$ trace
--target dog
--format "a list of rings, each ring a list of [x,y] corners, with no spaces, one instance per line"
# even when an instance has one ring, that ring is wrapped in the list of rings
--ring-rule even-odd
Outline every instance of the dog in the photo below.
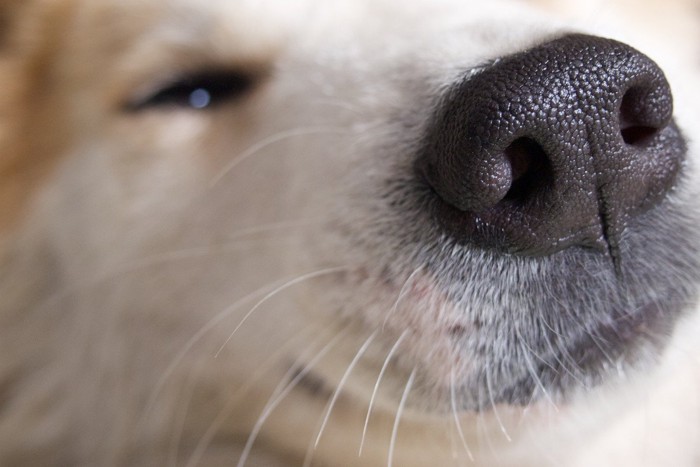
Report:
[[[700,387],[698,286],[700,279],[699,144],[700,12],[694,0],[590,2],[523,1],[371,1],[1,0],[0,17],[0,465],[169,466],[387,466],[700,465]]]

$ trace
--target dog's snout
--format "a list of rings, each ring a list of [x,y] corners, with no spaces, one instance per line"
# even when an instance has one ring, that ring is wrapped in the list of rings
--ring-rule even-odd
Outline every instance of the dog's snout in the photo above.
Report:
[[[685,153],[684,141],[672,120],[672,98],[669,85],[659,67],[645,55],[620,42],[586,35],[568,35],[512,56],[501,58],[452,88],[446,95],[428,131],[417,167],[438,196],[436,214],[439,221],[458,240],[505,251],[536,255],[549,254],[572,245],[614,247],[630,219],[659,203],[674,183]]]

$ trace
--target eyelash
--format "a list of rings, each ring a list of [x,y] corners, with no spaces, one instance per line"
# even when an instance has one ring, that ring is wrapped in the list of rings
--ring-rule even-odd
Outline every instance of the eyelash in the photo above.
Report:
[[[166,109],[170,108],[179,109],[204,110],[241,98],[254,88],[257,80],[253,75],[231,70],[210,70],[192,73],[170,82],[147,96],[127,105],[127,109],[133,111],[139,111],[155,109]]]

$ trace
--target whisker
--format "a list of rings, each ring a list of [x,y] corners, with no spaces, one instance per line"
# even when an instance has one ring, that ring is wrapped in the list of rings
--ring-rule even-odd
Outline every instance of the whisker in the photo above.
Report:
[[[457,451],[455,437],[455,430],[452,423],[445,420],[444,424],[446,436],[449,438],[449,442],[451,457],[457,466],[459,459],[459,454]]]
[[[237,332],[250,317],[258,309],[271,298],[285,290],[290,288],[300,283],[322,276],[349,270],[347,267],[335,267],[320,270],[303,275],[287,282],[269,293],[258,302],[247,312],[216,353],[214,357],[217,358]]]
[[[398,296],[391,309],[387,314],[385,318],[382,327],[383,331],[390,316],[395,313],[401,301],[405,295],[408,291],[408,286],[416,275],[422,270],[422,266],[418,266],[409,276],[404,283],[398,295]]]
[[[214,177],[210,183],[210,187],[214,187],[217,184],[238,165],[252,156],[269,146],[293,137],[310,135],[315,134],[343,134],[348,133],[348,129],[339,127],[327,127],[320,126],[316,127],[310,127],[298,128],[290,130],[282,131],[267,137],[253,145],[232,160]]]
[[[285,230],[301,227],[306,227],[319,224],[326,222],[326,220],[322,218],[308,218],[306,219],[294,220],[274,222],[265,224],[256,225],[238,230],[231,235],[226,237],[227,240],[231,240],[258,234],[263,233],[280,230],[287,231]]]
[[[345,110],[357,115],[361,115],[360,109],[356,106],[349,102],[337,99],[323,98],[315,99],[310,103],[316,104],[332,106]]]
[[[454,418],[455,425],[456,427],[463,446],[470,460],[474,463],[474,458],[472,453],[469,447],[460,422],[456,405],[455,387],[454,376],[454,369],[451,373],[450,391],[451,395],[451,401],[452,411]]]
[[[522,410],[518,419],[517,428],[521,428],[525,422],[528,415],[529,415],[530,411],[534,404],[536,397],[536,393],[537,392],[533,391],[526,405]]]
[[[290,339],[263,362],[251,376],[247,378],[245,384],[236,390],[202,436],[189,457],[186,467],[194,467],[198,464],[220,427],[232,413],[236,406],[247,393],[254,388],[261,378],[283,357],[288,354],[289,350],[300,341],[307,338],[311,331],[317,329],[312,326],[294,336]],[[313,340],[299,359],[303,361],[326,335],[326,328],[319,337]],[[281,381],[286,384],[292,377],[297,367],[294,363],[283,376]],[[276,397],[284,384],[280,383],[270,397]]]
[[[308,373],[338,342],[343,337],[347,334],[347,328],[340,332],[316,354],[314,358],[300,371],[296,375],[283,389],[278,391],[284,384],[285,380],[283,379],[277,389],[276,388],[250,433],[245,446],[241,454],[237,467],[244,467],[246,461],[252,449],[254,443],[261,430],[264,423],[273,411]]]
[[[302,465],[302,467],[310,467],[316,449],[332,409],[335,404],[335,400],[345,382],[352,369],[356,364],[360,357],[359,356],[365,352],[371,340],[373,340],[377,333],[377,331],[375,331],[362,346],[349,366],[345,373],[336,387],[336,389],[323,410],[324,416],[319,421],[315,430],[317,434],[315,439],[312,437],[306,451]]]
[[[488,447],[488,451],[495,460],[497,465],[502,463],[501,458],[500,449],[497,448],[492,437],[490,428],[490,423],[487,424],[483,411],[479,410],[476,415],[476,422],[478,433],[478,443],[479,451],[484,451],[484,444]],[[484,398],[483,393],[483,386],[479,384],[477,391],[477,400],[481,402]]]
[[[584,332],[588,335],[596,346],[601,352],[609,363],[614,367],[617,365],[615,360],[604,347],[604,344],[609,344],[606,339],[598,334],[596,330],[588,330],[583,328]]]
[[[373,389],[372,395],[371,395],[365,420],[358,455],[358,457],[361,457],[366,437],[369,421],[379,387],[385,372],[392,358],[398,349],[401,343],[407,335],[409,331],[405,330],[400,336],[390,350],[383,364]]]
[[[403,414],[404,408],[416,374],[416,369],[414,369],[410,375],[405,388],[397,410],[395,421],[393,426],[389,449],[387,466],[392,467],[396,442],[400,420]]]
[[[172,262],[204,257],[244,245],[243,241],[260,234],[278,231],[284,231],[298,227],[305,227],[316,224],[321,223],[323,220],[313,219],[307,220],[293,221],[264,224],[243,228],[226,237],[224,242],[220,243],[189,248],[148,256],[134,263],[128,264],[117,270],[117,274],[135,272],[139,270]]]
[[[249,293],[215,315],[188,340],[180,351],[175,356],[156,383],[144,411],[143,420],[149,415],[155,406],[156,401],[167,381],[177,367],[191,349],[209,332],[226,318],[247,302],[254,299],[258,296],[264,294],[268,290],[276,288],[277,284],[284,283],[283,279]]]
[[[96,287],[107,282],[132,273],[136,273],[151,268],[192,259],[203,258],[242,246],[249,237],[263,233],[300,227],[304,227],[322,222],[321,220],[309,219],[311,220],[293,221],[265,224],[247,228],[235,232],[226,238],[226,242],[210,245],[200,246],[171,251],[159,254],[150,255],[132,262],[125,263],[103,272],[97,272],[87,281],[70,284],[56,291],[39,303],[37,308],[42,309],[76,294]]]
[[[537,374],[532,362],[531,358],[528,357],[528,353],[531,353],[537,357],[542,358],[535,354],[531,349],[524,345],[523,339],[518,329],[516,327],[516,335],[518,339],[518,343],[523,351],[523,356],[529,372],[538,387],[542,392],[546,399],[556,412],[560,412],[556,404],[551,397],[549,393],[546,389],[541,379]],[[487,385],[488,383],[488,377],[487,379]]]
[[[188,377],[183,389],[181,390],[182,394],[180,398],[182,399],[183,403],[177,402],[178,409],[173,424],[175,428],[170,442],[168,460],[168,466],[173,467],[177,467],[180,448],[180,445],[185,428],[187,418],[195,391],[197,381],[198,371],[195,369]]]
[[[556,343],[557,349],[555,350],[550,339],[546,339],[546,343],[550,351],[563,370],[577,382],[583,389],[588,389],[587,384],[574,372],[582,370],[566,347],[557,338]],[[547,321],[543,315],[544,314],[540,311],[538,320],[544,327],[561,339],[563,336],[552,327]],[[557,350],[562,357],[560,358],[557,354]],[[572,364],[570,369],[567,363]]]
[[[521,345],[536,359],[556,373],[558,374],[557,368],[552,364],[548,362],[541,356],[531,347],[527,343],[520,335],[518,331],[516,330],[518,333],[518,337]]]
[[[378,331],[374,331],[364,343],[358,351],[346,370],[336,387],[336,388],[331,398],[320,428],[314,444],[314,449],[318,447],[319,442],[321,438],[336,402],[349,376],[374,339],[376,338]]]
[[[492,409],[500,429],[507,441],[511,443],[512,439],[507,430],[501,418],[498,410],[496,406],[493,394],[491,379],[487,370],[486,375],[487,390]]]
[[[591,329],[576,315],[571,313],[567,315],[570,319],[568,322],[574,325],[584,334],[590,337],[594,345],[600,350],[602,354],[611,365],[615,368],[616,364],[615,359],[606,351],[603,344],[607,343],[606,339],[598,335],[595,329]],[[561,308],[566,309],[566,305]]]

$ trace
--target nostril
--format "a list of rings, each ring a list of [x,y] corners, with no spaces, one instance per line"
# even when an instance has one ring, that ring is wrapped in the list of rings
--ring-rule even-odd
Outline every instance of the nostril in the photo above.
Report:
[[[503,200],[524,203],[536,193],[551,184],[553,176],[550,163],[546,153],[542,146],[531,138],[523,137],[517,139],[506,148],[505,155],[511,166],[512,184]]]
[[[652,139],[654,135],[659,131],[655,128],[643,126],[633,125],[631,126],[621,128],[621,134],[624,142],[631,146],[643,146],[647,142]]]
[[[620,107],[620,132],[623,140],[627,145],[634,146],[643,146],[655,136],[662,129],[648,124],[644,124],[645,116],[645,99],[648,93],[643,88],[633,87],[626,91],[622,99]]]

